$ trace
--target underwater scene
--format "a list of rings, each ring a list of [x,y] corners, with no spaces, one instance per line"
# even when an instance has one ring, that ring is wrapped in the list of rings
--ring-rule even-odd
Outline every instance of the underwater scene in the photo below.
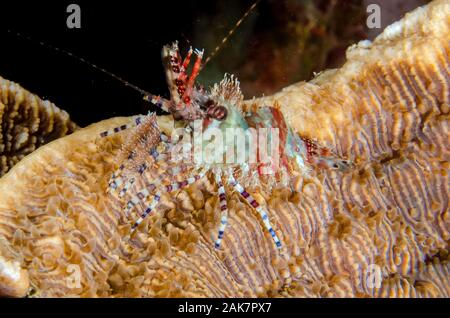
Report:
[[[2,3],[0,72],[0,298],[183,298],[168,311],[209,315],[218,312],[271,312],[272,298],[384,298],[448,298],[450,294],[450,221],[449,206],[450,178],[450,88],[450,0],[336,0],[124,1],[18,1]],[[220,309],[192,298],[241,299],[241,303],[224,303]]]

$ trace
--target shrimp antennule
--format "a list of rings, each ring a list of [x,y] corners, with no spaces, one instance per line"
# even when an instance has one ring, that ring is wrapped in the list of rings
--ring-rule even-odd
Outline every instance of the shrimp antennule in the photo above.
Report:
[[[219,249],[221,245],[221,241],[222,241],[225,230],[228,220],[228,211],[227,202],[224,185],[223,185],[222,181],[222,177],[220,171],[218,171],[215,176],[215,179],[218,186],[219,202],[220,203],[221,215],[220,224],[216,241],[215,242],[215,248]]]

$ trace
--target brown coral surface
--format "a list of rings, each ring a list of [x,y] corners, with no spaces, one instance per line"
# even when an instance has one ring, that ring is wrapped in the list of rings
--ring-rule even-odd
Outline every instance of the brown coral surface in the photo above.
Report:
[[[215,186],[207,178],[171,197],[164,197],[162,206],[138,228],[136,235],[128,236],[132,219],[124,214],[121,201],[106,193],[107,183],[118,163],[117,157],[129,131],[101,140],[98,133],[117,125],[132,122],[133,118],[116,118],[96,124],[44,146],[23,160],[0,180],[0,294],[16,296],[189,296],[375,297],[450,297],[450,269],[448,258],[450,221],[448,208],[449,180],[449,44],[450,2],[440,0],[415,11],[389,28],[371,44],[364,42],[348,50],[348,62],[339,70],[327,71],[310,82],[297,84],[273,96],[246,103],[250,108],[277,102],[296,131],[334,149],[337,153],[354,161],[354,167],[346,172],[313,170],[312,177],[298,178],[295,189],[279,189],[270,194],[253,192],[256,199],[266,203],[272,223],[285,246],[282,253],[278,252],[253,211],[234,194],[229,197],[229,223],[221,251],[213,249],[220,214]],[[158,171],[156,167],[142,182],[154,178]],[[169,127],[167,118],[161,117],[159,121]]]
[[[75,130],[77,126],[70,120],[69,116],[66,112],[59,109],[51,102],[43,100],[20,87],[19,85],[4,79],[0,77],[0,176],[4,175],[9,169],[25,156],[44,144],[55,139],[69,134]]]

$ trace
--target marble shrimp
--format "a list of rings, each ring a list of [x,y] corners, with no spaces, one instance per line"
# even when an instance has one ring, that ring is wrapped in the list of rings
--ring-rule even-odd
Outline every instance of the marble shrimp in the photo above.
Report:
[[[267,209],[251,195],[246,186],[258,186],[268,190],[281,186],[290,186],[294,175],[308,174],[312,165],[324,168],[345,169],[350,163],[332,154],[330,150],[319,146],[311,140],[301,137],[292,131],[278,107],[268,106],[259,107],[249,111],[243,111],[242,106],[243,99],[238,80],[233,76],[226,75],[222,81],[209,89],[204,89],[195,82],[202,67],[203,51],[190,49],[183,60],[180,55],[177,42],[163,47],[162,54],[170,95],[170,100],[147,93],[144,98],[165,112],[171,114],[176,125],[187,138],[175,139],[164,134],[158,126],[155,113],[136,117],[133,124],[120,126],[101,133],[100,137],[106,137],[127,129],[133,130],[129,139],[123,146],[123,159],[118,170],[112,174],[109,184],[109,190],[121,197],[129,196],[124,210],[127,215],[141,203],[146,207],[131,227],[133,232],[157,207],[163,193],[172,193],[197,182],[204,177],[209,177],[216,183],[220,214],[220,220],[215,238],[214,245],[218,250],[221,246],[228,222],[227,192],[236,191],[245,203],[255,211],[263,228],[269,233],[276,247],[280,250],[283,245],[272,223]],[[271,129],[266,147],[277,151],[274,156],[261,160],[260,142],[256,147],[256,160],[248,161],[249,155],[243,154],[244,161],[227,161],[224,157],[232,151],[238,157],[243,151],[248,154],[254,142],[246,139],[241,147],[234,144],[227,144],[218,150],[220,161],[193,160],[191,150],[196,147],[195,129],[199,129],[205,135],[214,130],[226,134],[230,129],[238,130],[246,135],[259,129]],[[151,183],[142,189],[135,189],[134,182],[148,169],[163,164],[168,168]],[[188,156],[173,155],[180,153],[179,149],[188,149]],[[187,71],[195,54],[195,59],[189,75]],[[200,153],[204,156],[207,147],[203,147]],[[180,175],[184,177],[182,181],[175,181]],[[201,147],[206,141],[200,139]]]

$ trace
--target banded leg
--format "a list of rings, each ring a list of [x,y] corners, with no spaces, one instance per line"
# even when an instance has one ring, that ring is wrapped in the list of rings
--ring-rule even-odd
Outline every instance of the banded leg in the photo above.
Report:
[[[123,183],[123,178],[120,177],[121,173],[123,170],[125,166],[122,164],[112,175],[109,182],[108,183],[108,187],[107,192],[114,191],[118,189]]]
[[[220,202],[221,216],[220,225],[217,238],[215,242],[215,248],[218,249],[220,248],[223,237],[228,220],[228,212],[227,203],[224,185],[223,185],[222,181],[222,177],[220,172],[218,172],[215,177],[216,182],[218,186],[219,202]]]
[[[154,195],[153,199],[146,209],[141,215],[139,219],[134,223],[131,229],[134,230],[139,226],[142,222],[156,207],[160,200],[161,196],[161,195],[159,192]]]
[[[123,183],[122,177],[119,180],[119,174],[117,173],[113,173],[110,184],[110,188],[114,190],[118,189]],[[158,153],[157,147],[153,147],[149,152],[149,153],[156,162],[157,159],[164,160],[165,156],[159,152]],[[127,182],[119,193],[119,197],[123,197],[126,193],[131,187],[135,181],[134,177]],[[169,137],[162,133],[161,135],[161,139],[163,143],[164,147],[163,152],[171,148],[171,144],[168,144],[165,142],[169,141]],[[141,176],[148,167],[148,165],[144,163],[139,167],[138,172]],[[122,164],[118,171],[120,173],[124,168],[124,165]],[[133,156],[134,155],[130,155],[128,160],[132,160]]]
[[[127,181],[127,182],[124,186],[119,193],[119,197],[121,197],[125,196],[126,192],[131,188],[135,181],[135,178],[131,178],[131,179]],[[156,161],[160,154],[157,150],[157,147],[153,147],[150,151],[149,153],[155,161]],[[149,166],[145,163],[141,165],[138,170],[139,175],[142,175],[148,167]]]
[[[199,180],[204,176],[204,172],[200,172],[200,173],[189,178],[181,182],[176,182],[169,185],[165,186],[164,190],[168,193],[170,193],[183,188]],[[159,202],[161,197],[161,193],[159,191],[154,195],[153,199],[144,212],[140,217],[134,224],[132,227],[132,230],[136,229],[142,222],[156,207]]]
[[[142,202],[146,200],[151,194],[154,189],[158,188],[159,185],[163,182],[164,176],[165,175],[160,175],[154,182],[150,184],[145,188],[142,189],[136,193],[136,195],[131,198],[127,203],[125,209],[125,213],[128,214],[134,206],[135,206],[140,202]],[[178,175],[181,171],[182,168],[177,166],[172,168],[171,167],[172,171],[170,175],[169,173],[169,177],[172,177]]]
[[[120,178],[121,174],[125,168],[125,164],[121,164],[119,168],[115,171],[113,173],[108,183],[109,187],[108,186],[107,192],[109,192],[111,190],[117,190],[123,183],[123,178]],[[127,160],[132,160],[134,156],[134,153],[132,153],[128,156]]]
[[[134,206],[135,206],[141,202],[145,201],[151,194],[151,193],[157,186],[158,182],[156,182],[149,185],[148,188],[144,188],[142,189],[133,196],[127,203],[125,210],[126,215],[128,215]]]
[[[135,178],[131,178],[125,183],[124,187],[120,190],[119,195],[119,197],[121,197],[125,196],[126,192],[131,188],[136,179]],[[145,163],[141,165],[138,170],[139,175],[141,175],[144,173],[148,166]]]
[[[230,175],[229,180],[230,185],[234,187],[239,193],[259,214],[263,221],[264,226],[268,230],[271,235],[273,240],[278,248],[282,247],[281,243],[278,237],[274,231],[268,217],[267,213],[251,195],[236,181],[232,175]]]
[[[167,158],[166,153],[171,150],[173,146],[174,145],[170,143],[170,138],[166,136],[166,135],[162,133],[161,136],[161,143],[157,146],[150,149],[149,153],[155,162],[156,161],[166,160]],[[159,147],[159,152],[158,150]]]
[[[134,122],[130,124],[126,124],[116,127],[110,129],[102,132],[100,133],[100,137],[104,138],[108,136],[110,136],[116,133],[118,133],[122,131],[136,126],[141,124],[143,120],[143,116],[139,116],[135,118]]]
[[[143,99],[149,102],[150,102],[162,110],[168,113],[170,113],[170,108],[171,102],[159,96],[153,95],[145,95]]]

